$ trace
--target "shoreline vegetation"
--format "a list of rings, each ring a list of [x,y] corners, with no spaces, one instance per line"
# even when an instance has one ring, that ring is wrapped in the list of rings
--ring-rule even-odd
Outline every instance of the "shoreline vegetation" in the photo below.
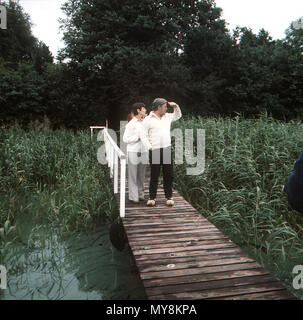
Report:
[[[48,124],[35,123],[32,129],[24,130],[17,125],[0,129],[0,171],[0,264],[6,266],[8,273],[7,290],[0,290],[0,299],[39,299],[141,299],[145,294],[128,251],[119,252],[112,247],[109,238],[110,223],[118,214],[117,204],[115,200],[107,166],[101,166],[97,160],[97,150],[100,143],[96,140],[92,140],[88,131],[50,130]]]
[[[294,266],[302,264],[303,254],[303,216],[289,207],[286,195],[283,188],[293,168],[295,162],[303,150],[303,130],[301,121],[293,120],[287,123],[273,119],[264,113],[259,119],[244,119],[238,116],[234,118],[213,118],[193,117],[179,122],[175,127],[183,129],[205,129],[205,170],[202,175],[192,176],[186,175],[185,165],[175,165],[175,188],[204,216],[280,281],[298,298],[303,299],[302,290],[295,290],[292,286],[293,275],[292,271]]]
[[[206,136],[205,147],[205,170],[202,174],[195,176],[186,175],[187,164],[175,165],[174,186],[186,199],[235,243],[270,272],[299,298],[303,298],[302,291],[292,289],[293,267],[302,263],[303,253],[303,215],[290,209],[283,188],[302,149],[303,131],[301,122],[293,120],[287,123],[273,119],[264,113],[259,119],[208,117],[189,117],[175,123],[173,127],[184,129],[205,129]],[[0,129],[0,145],[2,151],[0,155],[0,259],[0,264],[11,261],[16,251],[11,249],[17,244],[27,246],[36,241],[42,245],[44,240],[42,225],[49,225],[57,231],[60,241],[69,240],[71,235],[92,234],[111,221],[119,214],[107,167],[98,163],[97,150],[100,144],[95,138],[91,140],[89,130],[75,132],[65,129],[51,130],[48,124],[36,124],[30,129],[24,130],[17,126]],[[25,232],[24,221],[30,221],[36,226]]]

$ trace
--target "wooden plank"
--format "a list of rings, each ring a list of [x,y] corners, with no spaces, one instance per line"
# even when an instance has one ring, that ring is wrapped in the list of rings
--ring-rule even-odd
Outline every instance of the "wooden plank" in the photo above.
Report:
[[[164,239],[160,238],[152,241],[152,245],[161,244],[167,244],[169,247],[170,243],[173,243],[184,242],[188,244],[186,245],[191,245],[198,242],[198,241],[213,240],[225,240],[232,241],[225,237],[224,237],[219,233],[214,232],[212,233],[208,233],[201,238],[201,236],[200,235],[196,236],[191,235],[184,237],[175,239],[174,235],[172,235]],[[150,240],[136,241],[136,238],[132,239],[130,239],[129,244],[130,242],[132,248],[134,248],[138,246],[150,245]]]
[[[139,265],[138,268],[140,272],[152,272],[172,270],[176,270],[194,268],[201,268],[213,266],[218,266],[235,264],[251,262],[254,262],[254,260],[248,257],[239,257],[235,258],[230,258],[222,259],[218,260],[218,259],[198,261],[180,262],[175,261],[169,264],[164,263],[160,264]]]
[[[229,296],[225,297],[220,297],[220,300],[296,300],[298,299],[289,292],[290,291],[284,290],[279,291],[281,290],[277,291],[273,291],[265,292],[253,293],[238,295]],[[209,298],[206,300],[218,300],[217,296],[216,298]]]
[[[154,235],[154,233],[163,235],[166,234],[187,233],[193,234],[196,233],[200,233],[202,237],[204,232],[211,229],[212,230],[216,230],[216,228],[211,226],[206,225],[198,225],[194,228],[191,226],[181,226],[183,225],[175,227],[169,226],[165,228],[161,227],[145,228],[141,228],[137,229],[130,227],[125,227],[128,233],[128,235],[132,236],[134,234],[140,236],[144,233],[145,236]]]
[[[133,249],[133,253],[136,257],[136,255],[147,254],[151,255],[155,253],[171,253],[181,251],[203,250],[210,249],[217,249],[230,248],[234,248],[237,246],[232,243],[222,243],[218,244],[209,244],[201,245],[193,247],[188,247],[180,246],[182,247],[163,248],[159,248],[149,249],[148,251],[143,249]]]
[[[196,249],[196,247],[200,247],[202,245],[223,244],[227,242],[223,242],[221,238],[216,240],[212,239],[209,239],[211,240],[207,240],[193,241],[195,242],[190,241],[180,242],[171,242],[170,241],[169,246],[165,243],[159,243],[155,244],[153,243],[148,245],[148,244],[143,245],[138,243],[137,245],[131,245],[132,250],[146,250],[157,249],[157,248],[161,249],[166,248],[170,249],[177,248],[189,248],[192,250]],[[229,243],[233,243],[229,240],[228,239]]]
[[[149,211],[144,211],[144,214],[141,212],[137,214],[132,214],[132,217],[146,217],[147,219],[156,218],[160,219],[161,218],[172,218],[173,215],[178,218],[193,217],[195,217],[195,213],[193,212],[182,212],[182,213],[170,211],[169,210],[165,210],[161,213],[157,213],[152,211],[148,212]],[[129,212],[125,211],[127,212],[125,213],[129,215]],[[196,217],[198,217],[197,214]]]
[[[128,219],[129,220],[124,220],[123,223],[125,227],[143,227],[147,226],[148,227],[160,225],[158,226],[172,226],[176,225],[177,226],[181,224],[182,225],[196,225],[197,223],[205,225],[212,225],[208,222],[210,221],[200,220],[195,217],[181,218],[183,217],[172,217],[168,218],[162,217],[150,217],[147,219],[143,217],[144,218],[133,218],[132,220]]]
[[[180,223],[188,221],[189,222],[197,222],[212,225],[214,225],[207,220],[207,219],[203,217],[199,214],[196,214],[196,211],[193,211],[192,214],[185,216],[180,215],[176,214],[179,212],[172,212],[175,214],[171,214],[168,216],[164,216],[160,214],[156,215],[148,215],[145,210],[141,214],[141,216],[137,215],[137,216],[128,215],[127,217],[123,219],[123,223],[126,225],[130,225],[145,222],[149,223],[150,222],[170,223],[173,222],[180,222]]]
[[[169,234],[163,236],[161,239],[159,237],[159,241],[164,243],[165,243],[165,239],[169,240],[173,238],[178,241],[183,239],[189,241],[196,241],[200,240],[207,239],[210,237],[214,236],[221,239],[229,240],[228,237],[223,234],[218,230],[214,229],[208,229],[208,230],[201,232],[193,233],[188,233],[184,235],[181,237],[175,237],[174,233],[167,233]],[[141,238],[143,238],[141,232],[140,234],[140,240],[137,241],[149,241],[149,237],[145,240]],[[136,241],[135,238],[130,235],[130,239],[134,239],[133,241]],[[155,238],[156,243],[158,242]],[[128,231],[130,230],[125,229]],[[172,229],[167,229],[170,230]]]
[[[237,278],[245,277],[249,276],[268,275],[268,271],[261,267],[253,269],[245,270],[237,270],[221,272],[214,273],[208,274],[200,274],[188,275],[180,277],[175,277],[165,278],[165,282],[163,279],[145,279],[144,284],[145,288],[154,287],[158,287],[179,284],[189,284],[199,282],[204,282],[217,280]]]
[[[140,234],[141,233],[135,234],[130,234],[129,233],[128,238],[136,237],[137,238],[144,237],[142,238],[154,237],[158,237],[162,236],[173,235],[174,234],[177,238],[177,236],[195,234],[201,234],[201,236],[203,235],[203,231],[205,231],[211,229],[214,231],[217,229],[214,227],[201,227],[199,228],[194,229],[196,230],[189,229],[191,230],[171,230],[168,232],[162,231],[157,233],[151,232]]]
[[[192,258],[196,260],[199,259],[207,259],[207,257],[215,257],[221,259],[222,257],[234,255],[242,256],[242,252],[236,247],[232,247],[228,248],[225,247],[220,249],[202,250],[184,251],[186,250],[180,251],[151,254],[146,253],[142,254],[137,254],[135,258],[137,262],[148,260],[148,261],[157,260],[171,260],[177,258]]]
[[[133,230],[137,232],[140,232],[140,230],[153,230],[161,228],[181,228],[183,227],[189,229],[194,229],[200,227],[207,228],[212,227],[217,229],[215,226],[206,221],[193,220],[186,223],[187,219],[182,219],[176,222],[172,219],[164,224],[160,219],[155,220],[154,218],[152,226],[148,224],[142,225],[136,225],[136,223],[132,224],[124,224],[124,227],[128,229],[129,231]]]
[[[145,280],[146,279],[154,279],[174,277],[179,277],[187,275],[202,274],[221,272],[235,270],[247,270],[251,269],[260,268],[260,265],[256,262],[248,262],[246,263],[242,263],[226,265],[195,268],[184,269],[176,270],[158,271],[154,272],[142,272],[140,273],[141,277],[141,279]]]
[[[150,213],[155,215],[159,215],[167,212],[168,213],[172,213],[177,214],[179,213],[183,215],[194,215],[198,216],[199,214],[192,208],[186,206],[180,207],[169,207],[165,206],[153,207],[144,206],[140,204],[139,203],[137,207],[127,207],[126,212],[130,213],[126,216],[126,218],[125,219],[138,216],[139,215],[141,215],[147,217],[149,216],[145,213]]]
[[[151,233],[149,237],[144,237],[144,233],[139,233],[137,238],[133,235],[137,235],[134,233],[130,234],[129,236],[129,240],[132,241],[138,242],[143,241],[148,241],[152,238],[154,238],[154,240],[152,241],[165,240],[165,239],[169,240],[172,238],[177,239],[175,240],[182,239],[186,239],[188,238],[192,240],[196,239],[197,240],[201,240],[205,238],[203,237],[207,238],[207,236],[212,236],[221,237],[219,238],[226,241],[230,239],[225,236],[218,230],[214,228],[208,229],[210,228],[203,230],[198,230],[191,232],[186,233],[182,232],[183,235],[181,237],[181,232],[177,233],[180,236],[176,237],[176,231],[177,232],[181,230],[174,231],[170,229],[167,229],[172,231],[170,232],[164,232],[164,234],[159,235],[159,238],[155,237],[153,233]]]
[[[281,287],[281,285],[276,281],[268,283],[252,284],[234,287],[220,288],[204,290],[193,292],[187,292],[166,294],[154,295],[153,296],[149,295],[149,299],[157,299],[161,300],[165,299],[174,300],[182,299],[183,300],[204,299],[215,298],[230,297],[241,294],[261,293],[277,291],[281,291],[285,294],[286,289]]]
[[[201,255],[201,257],[210,256],[215,256],[219,259],[223,256],[227,256],[231,254],[237,254],[242,255],[242,251],[237,247],[235,245],[235,247],[219,249],[204,250],[182,251],[183,250],[176,252],[169,252],[153,254],[152,255],[147,253],[139,254],[137,254],[135,258],[138,263],[139,263],[141,259],[142,261],[147,260],[158,260],[171,259],[179,257],[198,257],[195,259],[198,259]]]
[[[158,287],[152,287],[146,288],[146,293],[150,296],[171,294],[188,292],[195,291],[199,291],[211,289],[233,288],[247,285],[266,284],[270,286],[274,283],[276,283],[276,279],[274,279],[271,275],[267,274],[268,275],[251,276],[247,276],[239,278],[233,278],[220,280],[197,282],[193,283],[170,285]],[[278,288],[281,289],[285,289],[280,285]]]
[[[212,260],[217,261],[221,261],[225,259],[233,259],[236,261],[240,261],[237,259],[241,258],[245,258],[240,253],[236,254],[230,253],[232,254],[222,254],[221,256],[217,255],[206,255],[198,257],[199,256],[190,256],[172,257],[159,260],[155,259],[153,259],[137,260],[137,265],[140,270],[141,265],[142,266],[146,266],[150,267],[154,265],[165,265],[176,264],[184,262],[189,262],[204,261],[204,262]],[[196,260],[198,259],[204,259],[202,260]]]

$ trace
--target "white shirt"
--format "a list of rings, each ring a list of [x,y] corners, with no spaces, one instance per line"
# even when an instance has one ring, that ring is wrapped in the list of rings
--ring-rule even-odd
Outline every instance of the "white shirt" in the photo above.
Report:
[[[150,113],[143,121],[143,127],[145,128],[148,140],[152,146],[152,149],[164,148],[171,145],[171,136],[170,134],[171,122],[180,119],[182,115],[181,111],[178,105],[175,108],[173,113],[165,113],[160,119],[152,110]]]
[[[142,121],[139,121],[135,116],[132,120],[127,123],[123,137],[124,144],[125,143],[127,143],[127,152],[147,152],[150,147],[151,149],[151,145],[147,138],[146,132],[142,124]]]

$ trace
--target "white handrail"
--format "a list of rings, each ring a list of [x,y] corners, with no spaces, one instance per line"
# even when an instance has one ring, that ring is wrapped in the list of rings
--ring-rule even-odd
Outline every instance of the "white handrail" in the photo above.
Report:
[[[91,135],[91,139],[93,135],[93,130],[96,129],[103,129],[108,127],[108,122],[106,119],[106,126],[90,126]]]
[[[91,139],[93,135],[93,130],[96,129],[103,129],[106,127],[104,126],[90,126],[91,135]]]
[[[108,164],[109,169],[110,167],[110,177],[114,179],[114,193],[117,194],[118,192],[119,162],[120,158],[120,217],[123,218],[125,217],[125,197],[126,175],[126,159],[125,155],[117,145],[108,132],[107,127],[103,127],[105,147],[106,153],[106,157]]]

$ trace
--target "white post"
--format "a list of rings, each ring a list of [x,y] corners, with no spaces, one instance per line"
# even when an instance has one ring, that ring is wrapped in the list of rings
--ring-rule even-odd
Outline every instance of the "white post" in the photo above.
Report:
[[[104,135],[105,144],[106,154],[106,158],[108,166],[109,166],[109,158],[110,146],[106,132],[105,130]]]
[[[118,175],[119,171],[118,160],[118,154],[115,150],[114,157],[114,192],[115,194],[118,193]]]
[[[111,148],[110,163],[110,174],[111,178],[113,178],[114,168],[114,155],[115,151],[113,146],[111,144]]]
[[[126,176],[126,161],[125,157],[121,157],[120,162],[121,162],[120,181],[120,217],[123,218],[125,217],[125,194]]]

